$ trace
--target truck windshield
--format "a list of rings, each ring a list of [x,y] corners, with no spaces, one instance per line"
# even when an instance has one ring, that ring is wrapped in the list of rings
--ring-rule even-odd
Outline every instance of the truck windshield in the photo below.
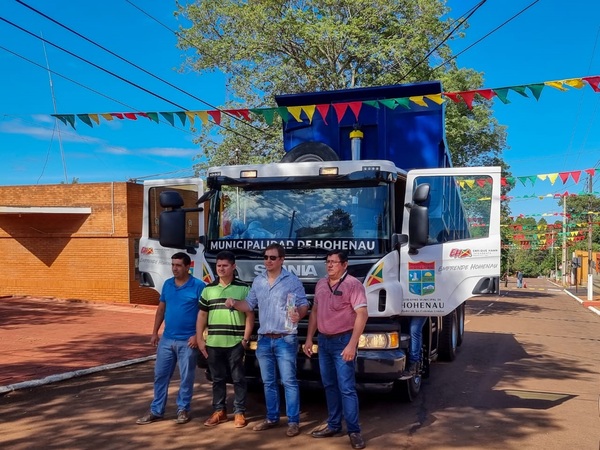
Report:
[[[321,254],[333,249],[342,249],[355,256],[370,255],[383,253],[386,241],[390,236],[390,218],[389,185],[363,187],[342,187],[267,189],[258,189],[254,186],[245,188],[225,186],[213,198],[209,207],[207,251],[232,250],[246,250],[250,252],[262,252],[267,245],[276,242],[283,244],[288,254],[299,255],[314,253]]]

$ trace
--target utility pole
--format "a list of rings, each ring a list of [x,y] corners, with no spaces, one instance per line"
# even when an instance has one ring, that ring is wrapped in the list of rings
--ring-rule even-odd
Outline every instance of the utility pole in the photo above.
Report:
[[[590,172],[588,182],[588,190],[590,195],[588,207],[588,266],[587,289],[587,300],[592,302],[593,298],[593,282],[592,259],[592,223],[593,221],[591,212],[592,208],[592,194],[593,190],[592,175]]]
[[[567,225],[566,206],[567,196],[563,196],[563,225],[562,229],[563,233],[562,256],[562,266],[563,286],[569,286],[568,281],[567,257]]]

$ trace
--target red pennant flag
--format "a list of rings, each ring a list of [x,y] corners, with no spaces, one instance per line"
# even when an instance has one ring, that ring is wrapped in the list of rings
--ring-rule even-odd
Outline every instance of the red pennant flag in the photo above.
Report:
[[[362,102],[360,101],[357,101],[353,102],[349,102],[348,105],[354,114],[357,121],[358,121],[358,117],[362,106]]]
[[[559,173],[559,176],[563,182],[563,184],[565,184],[569,176],[569,172],[561,172],[563,173]]]
[[[472,104],[475,96],[475,92],[473,91],[463,91],[465,92],[460,92],[460,95],[464,100],[468,108],[468,109],[472,109]]]
[[[338,124],[340,123],[347,109],[349,104],[347,103],[335,103],[337,104],[333,104],[333,106],[335,110],[337,116]]]
[[[585,172],[589,175],[593,177],[595,174],[595,169],[593,168],[589,169],[586,169]]]
[[[462,101],[461,100],[457,93],[455,92],[451,93],[443,93],[443,95],[451,99],[454,103],[458,103]]]
[[[477,184],[481,187],[484,187],[485,183],[486,185],[486,180],[484,179],[478,179],[476,180]]]
[[[572,170],[571,175],[576,184],[578,183],[580,178],[581,172],[582,171],[573,171]]]
[[[477,90],[476,92],[483,97],[488,100],[490,100],[497,94],[491,89],[480,89],[482,90]]]
[[[210,110],[206,112],[210,115],[213,119],[216,124],[219,125],[221,121],[221,111],[217,110]]]
[[[125,118],[127,118],[131,120],[137,120],[137,117],[135,113],[124,113]]]
[[[583,80],[586,81],[595,92],[600,92],[600,85],[599,87],[600,81],[600,76],[594,76],[590,77],[582,77]]]
[[[501,186],[505,186],[509,183],[507,183],[506,178],[502,177],[501,180]]]
[[[110,115],[119,119],[124,119],[124,115],[121,113],[110,113]]]
[[[327,115],[329,110],[330,105],[328,104],[323,104],[319,105],[316,105],[316,108],[319,113],[321,116],[325,125],[328,125],[326,118]]]

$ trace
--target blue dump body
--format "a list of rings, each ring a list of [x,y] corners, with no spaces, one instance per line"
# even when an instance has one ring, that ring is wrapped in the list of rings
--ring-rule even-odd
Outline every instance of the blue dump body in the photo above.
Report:
[[[440,94],[442,87],[440,82],[425,82],[421,83],[350,89],[276,96],[277,105],[285,107],[334,104],[338,103],[361,102],[361,107],[357,121],[353,111],[348,107],[339,123],[334,107],[330,107],[325,121],[316,110],[311,124],[304,111],[301,116],[302,123],[290,116],[283,128],[284,148],[286,153],[299,144],[311,141],[321,142],[331,147],[337,154],[341,160],[351,160],[350,132],[356,128],[364,133],[360,159],[381,159],[393,161],[397,167],[405,170],[431,168],[451,167],[451,161],[445,140],[444,125],[444,107],[426,98],[427,108],[410,101],[410,110],[400,105],[392,109],[379,103],[379,108],[363,103],[370,101]]]

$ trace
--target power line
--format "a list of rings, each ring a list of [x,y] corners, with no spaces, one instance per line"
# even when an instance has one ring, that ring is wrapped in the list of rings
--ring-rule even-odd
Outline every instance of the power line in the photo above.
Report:
[[[20,4],[26,7],[30,10],[72,33],[113,56],[130,65],[150,76],[164,83],[180,92],[185,94],[213,109],[218,110],[230,117],[258,130],[264,132],[264,131],[225,111],[224,111],[187,91],[160,77],[140,66],[108,49],[95,41],[85,36],[51,17],[27,4],[20,0],[15,0]]]

